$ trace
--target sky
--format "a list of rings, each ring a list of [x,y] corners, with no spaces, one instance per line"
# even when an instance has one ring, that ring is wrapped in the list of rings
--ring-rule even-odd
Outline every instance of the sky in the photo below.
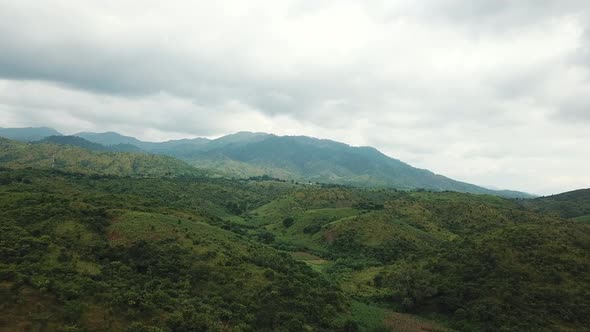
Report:
[[[586,0],[436,0],[426,1],[276,0],[158,1],[0,0],[0,127],[48,126],[68,134],[83,131],[114,131],[146,140],[157,141],[187,137],[215,137],[239,131],[258,131],[284,135],[304,135],[332,139],[354,145],[370,145],[406,163],[460,180],[480,185],[519,190],[544,195],[590,186],[590,2]]]

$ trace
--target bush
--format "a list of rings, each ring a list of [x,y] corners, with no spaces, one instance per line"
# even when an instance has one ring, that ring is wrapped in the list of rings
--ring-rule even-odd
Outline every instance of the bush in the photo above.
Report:
[[[295,220],[291,217],[288,217],[284,219],[283,222],[284,227],[287,228],[291,227],[294,223]]]

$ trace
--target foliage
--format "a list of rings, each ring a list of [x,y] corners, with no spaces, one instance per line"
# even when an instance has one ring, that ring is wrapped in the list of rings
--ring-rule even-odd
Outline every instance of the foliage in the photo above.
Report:
[[[195,180],[187,184],[186,179],[134,179],[110,177],[96,177],[47,171],[5,169],[0,172],[3,184],[0,188],[0,280],[12,285],[2,299],[1,306],[15,309],[0,314],[0,320],[6,324],[25,324],[34,328],[44,325],[58,327],[75,326],[86,329],[119,329],[126,325],[131,330],[170,330],[219,329],[223,326],[233,326],[253,330],[294,330],[304,325],[320,329],[329,327],[332,319],[344,304],[338,289],[304,264],[295,261],[286,255],[218,227],[223,225],[215,214],[224,215],[221,199],[196,189],[224,188],[223,180]],[[49,298],[38,309],[41,320],[31,320],[26,308],[35,308],[41,296]],[[243,185],[243,189],[255,196],[259,185]],[[192,197],[179,197],[172,194],[177,192],[194,193]],[[25,302],[17,307],[13,301],[18,298]],[[200,213],[199,205],[210,213]],[[99,322],[91,317],[101,316]]]
[[[590,200],[584,191],[526,201],[450,192],[403,191],[292,183],[269,177],[237,179],[207,177],[175,159],[137,154],[95,152],[50,144],[31,144],[0,140],[0,242],[0,324],[12,330],[72,330],[184,331],[205,330],[265,331],[406,329],[437,326],[408,314],[392,313],[401,310],[432,318],[459,330],[512,331],[579,329],[590,324],[590,223],[584,222]],[[50,163],[53,155],[60,154],[64,162],[53,169]]]
[[[590,215],[590,189],[582,189],[551,196],[542,197],[532,200],[527,200],[522,202],[522,205],[529,208],[534,211],[544,213],[553,214],[565,218],[575,218]]]
[[[290,227],[294,224],[295,220],[291,217],[285,217],[287,218],[283,219],[283,225],[285,228],[289,228]]]
[[[396,299],[402,306],[404,310],[410,311],[424,303],[428,299],[438,292],[434,283],[434,277],[431,272],[419,266],[405,262],[400,262],[394,271],[384,276],[382,286],[391,288],[394,292]]]
[[[60,145],[44,143],[21,143],[0,138],[0,161],[4,167],[17,168],[24,168],[28,167],[59,170],[68,172],[102,175],[133,176],[169,176],[183,174],[199,175],[199,173],[192,167],[171,157],[152,155],[140,153],[124,153],[93,151],[70,145]]]

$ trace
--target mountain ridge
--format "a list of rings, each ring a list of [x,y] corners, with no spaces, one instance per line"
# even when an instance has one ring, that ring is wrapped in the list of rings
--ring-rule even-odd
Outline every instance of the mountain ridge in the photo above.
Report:
[[[454,191],[478,194],[487,194],[513,198],[530,198],[536,196],[526,193],[509,190],[494,190],[449,178],[426,169],[416,168],[398,159],[388,156],[374,147],[362,146],[353,146],[342,142],[305,136],[281,136],[266,133],[242,131],[214,139],[200,138],[173,140],[162,142],[147,142],[111,131],[102,133],[82,132],[73,135],[104,146],[131,145],[148,153],[165,155],[177,158],[198,168],[209,168],[231,177],[247,177],[267,175],[288,180],[348,185],[361,187],[394,188],[405,190],[420,189],[436,191]]]

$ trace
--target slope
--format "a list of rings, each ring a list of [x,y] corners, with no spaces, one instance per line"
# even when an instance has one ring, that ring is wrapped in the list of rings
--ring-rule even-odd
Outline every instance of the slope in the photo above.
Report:
[[[77,136],[50,136],[36,142],[38,143],[48,143],[53,144],[74,146],[90,150],[97,151],[124,152],[143,152],[142,150],[134,145],[121,143],[107,146],[92,142],[89,141]]]
[[[171,176],[119,177],[91,164],[74,174],[56,170],[37,160],[46,160],[49,149],[78,151],[68,161],[75,166],[76,156],[88,154],[117,165],[119,158],[135,158],[135,154],[104,153],[48,144],[30,144],[1,140],[4,165],[13,167],[0,169],[0,290],[0,322],[10,330],[26,329],[67,330],[119,330],[131,325],[133,330],[270,330],[368,330],[392,326],[392,319],[415,319],[398,312],[416,314],[413,331],[418,331],[424,317],[461,330],[482,331],[576,330],[588,325],[590,314],[590,224],[532,211],[517,201],[493,196],[455,193],[352,188],[340,186],[299,184],[268,178],[239,179],[213,178],[171,172]],[[589,201],[581,197],[575,203],[582,206]],[[291,257],[305,262],[297,264]]]
[[[256,176],[264,173],[274,176],[316,182],[343,184],[366,187],[391,187],[405,189],[421,188],[438,191],[449,190],[463,192],[493,194],[514,197],[528,197],[525,193],[496,191],[447,178],[422,169],[418,169],[400,161],[389,157],[371,147],[354,147],[341,143],[301,136],[293,137],[268,135],[262,139],[239,144],[230,144],[202,151],[185,160],[194,164],[208,166],[214,161],[229,164],[236,162],[260,169]]]
[[[454,193],[404,192],[342,188],[303,187],[252,211],[248,216],[272,235],[275,247],[293,251],[311,266],[335,279],[347,293],[366,303],[446,320],[449,325],[460,330],[509,331],[566,329],[587,324],[590,303],[585,299],[590,293],[590,225],[535,213],[521,206],[518,202],[492,196]]]
[[[508,197],[532,197],[528,194],[512,191],[497,191],[458,181],[422,169],[418,169],[400,161],[389,157],[373,148],[367,147],[355,147],[333,141],[301,136],[278,136],[262,133],[241,132],[213,140],[199,139],[158,143],[143,142],[114,133],[81,133],[76,135],[101,144],[130,143],[150,152],[174,156],[201,168],[214,169],[230,176],[246,177],[267,175],[291,180],[341,184],[365,187],[390,187],[404,189],[413,189],[420,188],[437,191],[450,190],[454,191],[496,195]]]
[[[101,174],[135,176],[157,176],[177,174],[195,174],[199,173],[195,168],[171,157],[144,154],[140,153],[121,153],[93,151],[74,146],[66,145],[27,143],[18,142],[0,138],[0,166],[14,168],[23,168],[27,167],[52,169],[70,172],[77,172],[91,174]]]
[[[209,140],[204,138],[186,139],[174,140],[163,142],[144,142],[132,137],[126,136],[113,132],[98,133],[86,132],[81,132],[74,135],[75,136],[80,137],[92,142],[107,146],[132,145],[149,152],[161,154],[167,154],[173,156],[177,156],[183,152],[192,151],[207,143]]]
[[[582,218],[590,216],[590,189],[582,189],[568,192],[550,196],[536,198],[536,199],[523,201],[522,204],[532,210],[537,212],[554,214],[564,218]]]
[[[8,330],[87,330],[91,331],[114,330],[142,331],[229,330],[289,331],[330,329],[334,316],[343,309],[344,302],[337,288],[303,264],[295,261],[288,255],[247,239],[242,235],[222,229],[218,211],[228,211],[215,199],[231,188],[236,200],[255,201],[263,199],[274,190],[261,190],[260,184],[246,185],[232,184],[222,180],[191,178],[175,179],[102,177],[62,173],[45,170],[5,170],[0,170],[0,295],[0,328]]]
[[[34,141],[42,139],[46,137],[53,136],[58,136],[62,134],[55,130],[51,128],[43,127],[39,127],[35,128],[31,127],[32,128],[0,128],[0,137],[21,141]]]

